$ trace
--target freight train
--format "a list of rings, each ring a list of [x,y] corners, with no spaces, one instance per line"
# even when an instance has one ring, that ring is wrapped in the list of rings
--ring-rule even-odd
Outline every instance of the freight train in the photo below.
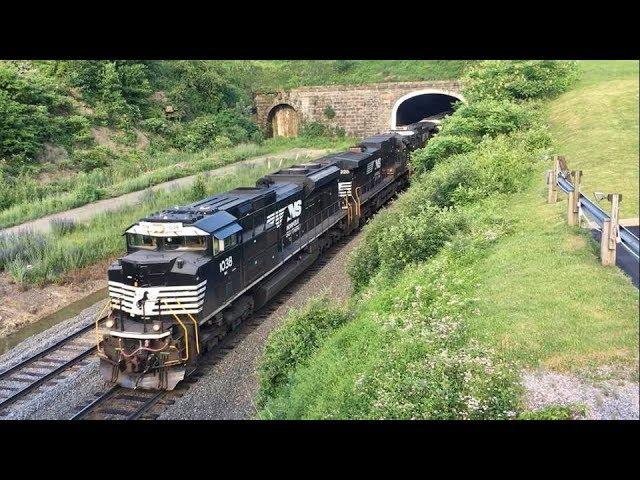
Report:
[[[257,181],[255,187],[243,187],[184,206],[170,208],[141,219],[125,231],[127,253],[109,266],[108,273],[110,312],[106,318],[95,322],[101,374],[108,381],[130,388],[171,390],[196,368],[200,354],[211,348],[229,331],[265,304],[314,262],[322,252],[363,224],[383,205],[407,185],[409,178],[408,158],[411,152],[423,146],[436,129],[435,123],[425,121],[367,138],[348,151],[326,156],[312,162],[292,166],[267,175]]]

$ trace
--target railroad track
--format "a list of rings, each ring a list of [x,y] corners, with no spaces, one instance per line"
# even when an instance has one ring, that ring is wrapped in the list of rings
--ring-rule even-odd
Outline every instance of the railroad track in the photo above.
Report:
[[[89,358],[96,350],[95,337],[93,332],[94,324],[92,323],[39,352],[0,372],[0,418],[9,414],[7,408],[16,402],[27,399],[33,394],[37,393],[41,388],[54,382],[76,366],[81,364]]]
[[[170,405],[187,392],[189,388],[205,375],[237,345],[293,295],[303,285],[325,266],[354,236],[348,236],[341,239],[320,257],[293,282],[276,295],[271,301],[234,329],[229,331],[217,345],[200,357],[197,369],[183,380],[173,391],[134,390],[118,386],[112,386],[101,392],[73,416],[71,420],[154,420]]]
[[[108,389],[104,392],[100,394],[71,418],[72,420],[89,419],[133,420],[139,419],[164,396],[170,392],[160,391],[138,390],[128,389],[117,385]]]

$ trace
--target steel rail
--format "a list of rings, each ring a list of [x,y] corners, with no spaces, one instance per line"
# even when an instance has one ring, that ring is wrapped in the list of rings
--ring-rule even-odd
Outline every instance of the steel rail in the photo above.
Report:
[[[5,370],[0,373],[0,380],[19,369],[25,368],[27,364],[32,363],[61,347],[65,344],[84,334],[93,329],[94,324],[93,322],[86,326],[46,348],[21,361]]]
[[[147,411],[153,406],[154,406],[159,399],[167,393],[163,390],[160,390],[150,397],[136,410],[132,414],[127,417],[127,420],[134,420],[138,419]]]
[[[93,400],[74,415],[70,420],[81,420],[95,412],[100,413],[96,410],[104,404],[108,404],[109,399],[118,400],[118,393],[128,393],[130,390],[118,385],[114,385]],[[119,416],[123,416],[127,420],[133,420],[138,419],[151,408],[156,404],[159,399],[167,393],[164,389],[152,393],[148,398],[139,398],[140,402],[129,399],[129,403],[142,403],[130,412],[118,412]]]
[[[104,392],[84,407],[71,418],[71,420],[78,420],[83,418],[87,415],[92,412],[95,407],[100,404],[122,387],[115,385],[109,389]]]
[[[45,382],[58,375],[72,366],[78,363],[86,357],[93,353],[96,349],[98,347],[94,345],[86,349],[78,355],[31,383],[24,388],[18,391],[11,396],[5,399],[0,401],[0,409],[12,404],[43,384]]]

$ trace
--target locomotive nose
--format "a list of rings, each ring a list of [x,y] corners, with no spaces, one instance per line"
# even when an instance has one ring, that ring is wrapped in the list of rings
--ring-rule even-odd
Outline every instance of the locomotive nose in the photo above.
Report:
[[[167,276],[180,254],[171,252],[160,254],[157,252],[146,252],[138,251],[125,256],[121,260],[122,271],[124,278],[129,280],[133,284],[138,283],[138,286],[151,286],[164,284]]]

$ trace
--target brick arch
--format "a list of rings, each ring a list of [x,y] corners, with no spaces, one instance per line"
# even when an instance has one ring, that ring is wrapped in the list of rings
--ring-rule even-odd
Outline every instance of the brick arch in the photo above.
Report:
[[[392,109],[399,98],[424,90],[433,90],[447,94],[458,95],[462,87],[461,82],[454,80],[441,80],[439,81],[392,82],[358,85],[331,85],[298,87],[290,90],[258,93],[255,97],[256,111],[256,122],[264,128],[268,127],[271,111],[280,104],[288,104],[297,112],[301,124],[307,122],[319,122],[344,129],[349,136],[363,137],[389,130]],[[336,113],[330,119],[325,113],[329,106]]]
[[[390,119],[390,128],[393,129],[397,127],[398,113],[399,109],[409,101],[417,97],[425,97],[428,99],[430,95],[435,99],[437,98],[439,102],[447,98],[451,98],[450,103],[457,101],[465,102],[464,98],[460,93],[449,90],[434,89],[428,88],[410,92],[397,99],[392,107]],[[405,122],[403,124],[413,123],[413,121]],[[413,120],[415,121],[421,120],[417,118]],[[440,112],[432,112],[436,114]]]

